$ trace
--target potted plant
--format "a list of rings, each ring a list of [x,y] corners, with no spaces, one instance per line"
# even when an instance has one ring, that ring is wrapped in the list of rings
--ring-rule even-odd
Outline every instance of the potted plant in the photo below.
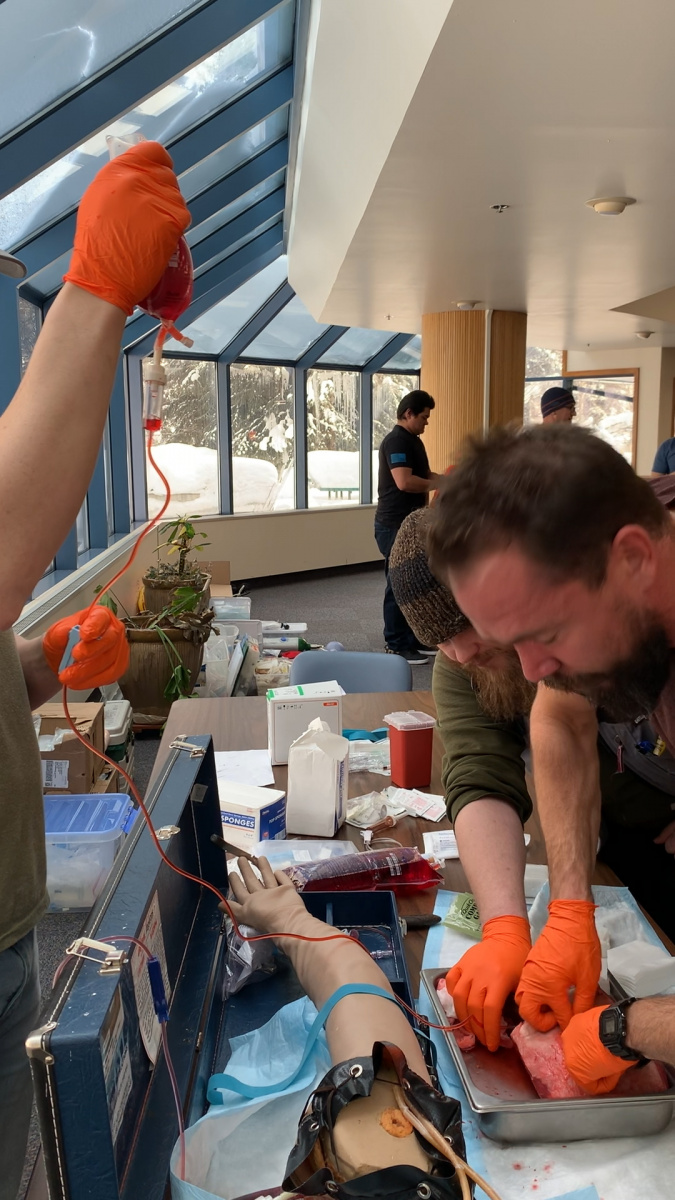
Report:
[[[199,515],[189,516],[179,516],[161,526],[157,533],[166,536],[166,540],[157,546],[157,563],[148,569],[142,579],[144,589],[143,606],[145,611],[153,613],[163,612],[188,587],[199,595],[198,608],[207,608],[210,597],[209,590],[210,577],[201,571],[194,559],[189,557],[191,553],[201,553],[209,543],[205,533],[196,531],[194,523],[200,519]],[[167,547],[167,557],[177,556],[174,561],[160,561],[160,551]],[[196,539],[202,539],[195,545]]]
[[[118,683],[124,696],[131,703],[136,719],[143,718],[142,723],[148,726],[163,724],[173,701],[191,696],[202,664],[204,644],[211,632],[214,614],[212,609],[203,607],[203,593],[187,585],[174,589],[174,599],[159,612],[143,612],[133,615],[126,614],[122,619],[130,646],[129,667]],[[100,600],[117,614],[119,604],[109,592]]]

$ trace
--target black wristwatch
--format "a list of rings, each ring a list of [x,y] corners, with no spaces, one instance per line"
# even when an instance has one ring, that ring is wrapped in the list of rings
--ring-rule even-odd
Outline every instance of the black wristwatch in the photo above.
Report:
[[[626,1010],[635,1001],[636,997],[629,997],[605,1009],[599,1014],[599,1035],[601,1043],[615,1056],[624,1060],[637,1059],[637,1066],[643,1066],[648,1060],[638,1053],[628,1048],[625,1041],[627,1029]]]

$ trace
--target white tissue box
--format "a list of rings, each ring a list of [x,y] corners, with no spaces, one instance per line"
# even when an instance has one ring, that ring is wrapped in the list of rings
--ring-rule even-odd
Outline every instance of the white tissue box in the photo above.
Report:
[[[291,744],[306,731],[312,720],[318,718],[327,724],[333,734],[342,735],[342,697],[345,693],[336,681],[270,689],[267,693],[268,744],[272,765],[288,764],[288,755]]]

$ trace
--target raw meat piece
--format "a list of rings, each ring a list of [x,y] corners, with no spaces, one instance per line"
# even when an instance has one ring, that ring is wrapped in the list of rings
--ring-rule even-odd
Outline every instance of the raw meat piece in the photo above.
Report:
[[[617,1086],[611,1094],[624,1096],[629,1095],[649,1095],[661,1093],[669,1089],[670,1083],[665,1070],[661,1063],[650,1060],[644,1067],[631,1069],[625,1072]]]
[[[524,1021],[513,1030],[512,1037],[539,1097],[544,1099],[585,1098],[589,1094],[578,1085],[569,1072],[565,1062],[559,1026],[546,1033],[539,1033]],[[618,1085],[609,1095],[624,1096],[652,1095],[666,1091],[669,1086],[668,1076],[660,1063],[650,1062],[642,1068],[630,1069],[623,1074]]]
[[[533,1084],[538,1096],[544,1099],[581,1098],[588,1095],[576,1082],[569,1072],[565,1063],[559,1026],[546,1033],[540,1033],[525,1021],[514,1028],[511,1035]]]

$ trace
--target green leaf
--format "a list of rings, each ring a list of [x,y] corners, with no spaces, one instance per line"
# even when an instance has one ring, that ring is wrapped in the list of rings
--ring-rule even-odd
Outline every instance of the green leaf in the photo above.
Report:
[[[116,617],[118,613],[118,608],[114,599],[110,593],[105,593],[97,602],[99,606],[105,607],[111,611]],[[100,587],[97,591],[103,590]]]

